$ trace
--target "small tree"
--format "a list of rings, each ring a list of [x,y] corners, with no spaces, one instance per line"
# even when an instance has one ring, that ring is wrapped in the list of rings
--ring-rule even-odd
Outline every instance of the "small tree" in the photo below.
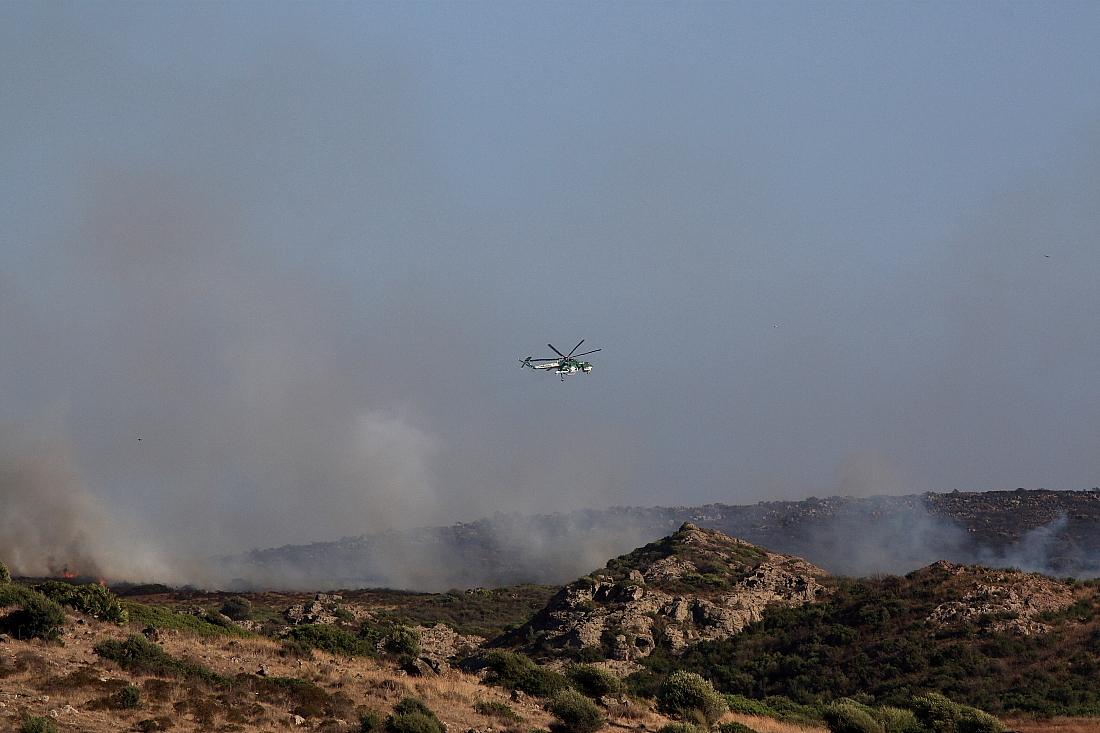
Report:
[[[253,604],[247,599],[240,596],[235,596],[226,600],[220,610],[221,614],[234,621],[245,621],[252,619],[253,609]]]
[[[711,683],[698,674],[684,671],[677,671],[670,674],[658,689],[656,697],[659,710],[692,720],[698,715],[707,723],[713,725],[728,709],[726,702],[714,689]]]
[[[446,733],[446,728],[429,707],[420,699],[413,697],[405,697],[394,708],[394,714],[387,719],[385,726],[387,733]]]
[[[11,635],[21,639],[39,638],[53,640],[59,638],[60,630],[65,621],[65,613],[60,605],[39,593],[31,592],[22,601],[22,608],[11,613],[0,620],[0,626]]]
[[[623,688],[622,682],[617,676],[606,670],[591,665],[575,664],[566,669],[566,675],[576,688],[588,697],[597,698],[607,695],[620,693]]]
[[[384,647],[386,651],[394,654],[414,656],[419,655],[421,634],[419,629],[400,625],[392,628],[387,634],[384,640]]]
[[[9,584],[11,581],[11,576],[9,570],[4,562],[0,562],[0,585]]]
[[[884,733],[883,727],[875,720],[869,712],[854,704],[833,704],[824,708],[822,713],[831,733]]]
[[[606,721],[601,710],[593,701],[576,691],[570,689],[559,693],[546,705],[546,709],[561,721],[560,727],[564,733],[594,733],[605,725]]]
[[[141,689],[133,685],[128,685],[118,691],[114,697],[114,702],[117,707],[127,709],[141,708],[143,705]]]
[[[486,683],[521,691],[537,697],[549,698],[568,687],[568,679],[559,673],[543,669],[526,656],[502,651],[494,651],[486,657],[491,673],[486,679]]]

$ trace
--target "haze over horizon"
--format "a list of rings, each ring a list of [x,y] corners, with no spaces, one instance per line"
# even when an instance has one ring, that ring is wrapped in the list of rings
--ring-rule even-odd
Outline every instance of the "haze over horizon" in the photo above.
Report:
[[[497,511],[532,514],[619,505],[687,506],[823,496],[1046,488],[1082,490],[1100,483],[1100,6],[1084,3],[203,3],[0,4],[0,558],[18,572],[41,573],[63,566],[175,583],[204,577],[203,559],[213,554],[477,519]],[[518,360],[586,340],[595,371],[565,379],[518,368]]]

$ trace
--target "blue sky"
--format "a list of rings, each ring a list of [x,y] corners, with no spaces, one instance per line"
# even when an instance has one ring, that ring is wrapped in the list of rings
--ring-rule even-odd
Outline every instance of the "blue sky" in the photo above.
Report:
[[[128,518],[156,555],[326,540],[391,527],[462,522],[496,511],[544,512],[627,504],[739,503],[827,495],[1025,488],[1087,489],[1100,483],[1100,8],[1084,3],[8,3],[0,9],[0,448],[12,474],[34,477],[4,487],[7,515],[33,524],[30,496]],[[596,371],[565,381],[517,368],[517,360],[586,340]]]

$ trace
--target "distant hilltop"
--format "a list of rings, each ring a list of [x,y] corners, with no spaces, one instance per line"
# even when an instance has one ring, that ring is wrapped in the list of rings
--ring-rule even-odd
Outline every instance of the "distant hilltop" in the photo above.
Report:
[[[340,540],[260,550],[225,560],[225,571],[241,587],[394,587],[421,590],[439,590],[524,583],[562,584],[601,565],[603,560],[666,535],[687,521],[782,553],[796,555],[834,574],[906,573],[939,560],[1018,568],[1057,576],[1094,577],[1100,574],[1100,491],[1016,490],[1012,491],[931,493],[902,496],[813,498],[742,505],[712,504],[696,507],[622,507],[547,515],[499,514],[473,522],[345,538]]]

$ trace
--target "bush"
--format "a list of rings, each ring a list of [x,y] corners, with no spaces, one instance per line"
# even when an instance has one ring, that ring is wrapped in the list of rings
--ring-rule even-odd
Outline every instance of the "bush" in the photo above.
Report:
[[[893,707],[885,706],[871,710],[871,714],[882,727],[885,733],[923,733],[921,727],[912,711]]]
[[[685,718],[694,719],[698,715],[709,724],[714,724],[728,709],[726,702],[714,689],[711,683],[697,674],[684,671],[677,671],[670,674],[658,689],[656,697],[659,710]]]
[[[674,722],[665,725],[658,729],[657,733],[707,733],[707,729],[701,726],[685,722]],[[731,729],[730,733],[745,733],[742,731],[735,731]],[[742,726],[750,732],[752,729],[747,726]],[[740,724],[726,724],[729,725],[742,725]]]
[[[956,729],[958,733],[1005,733],[1005,727],[996,717],[979,709],[963,706],[964,708],[957,722]]]
[[[139,708],[143,706],[142,696],[140,688],[133,685],[128,685],[121,689],[115,694],[113,702],[118,708]]]
[[[123,607],[118,597],[104,586],[97,584],[88,584],[77,586],[59,581],[47,581],[33,586],[34,590],[60,604],[90,615],[98,619],[123,625],[129,622],[129,614]]]
[[[220,610],[221,614],[234,621],[245,621],[252,619],[253,609],[253,604],[247,599],[240,596],[234,596],[225,601]]]
[[[293,627],[286,638],[307,644],[312,647],[328,653],[350,657],[354,656],[375,657],[375,652],[369,642],[349,632],[330,626],[322,624],[313,624]]]
[[[0,628],[14,637],[21,639],[39,638],[53,640],[59,638],[61,628],[66,618],[62,607],[57,603],[36,592],[28,592],[21,602],[22,608],[11,613],[0,619]]]
[[[730,711],[734,713],[764,717],[769,717],[776,718],[778,713],[762,701],[750,699],[740,695],[725,695],[724,698]]]
[[[434,713],[421,699],[414,697],[404,697],[394,708],[395,714],[401,715],[413,713],[419,713],[431,717],[435,717]]]
[[[526,656],[502,651],[494,651],[486,658],[491,672],[486,679],[486,683],[521,691],[537,697],[549,698],[568,688],[568,680],[564,675],[541,668]]]
[[[360,728],[360,733],[377,733],[383,729],[384,725],[384,719],[381,713],[374,709],[366,709],[359,712]]]
[[[385,726],[387,733],[446,733],[446,728],[442,723],[424,702],[414,697],[405,697],[394,708],[394,714],[387,719]]]
[[[178,613],[168,608],[149,606],[131,601],[122,600],[120,605],[127,612],[131,623],[143,626],[152,626],[158,629],[178,629],[191,631],[203,637],[218,635],[230,635],[245,638],[255,638],[254,634],[232,623],[225,617],[218,618],[218,623],[213,623],[207,619],[214,614],[207,614],[201,617],[188,614]]]
[[[0,585],[8,584],[11,583],[11,577],[10,572],[6,565],[2,562],[0,562]]]
[[[593,733],[603,727],[606,722],[602,712],[598,706],[588,698],[575,690],[565,690],[554,696],[546,706],[547,710],[562,722],[560,727],[564,733]]]
[[[935,733],[1005,733],[1005,728],[999,720],[990,714],[976,708],[954,702],[936,692],[922,697],[914,698],[911,704],[912,710],[921,726]]]
[[[513,722],[520,722],[524,719],[516,713],[508,704],[499,702],[478,700],[473,707],[477,713],[490,717],[494,717]]]
[[[218,674],[199,664],[184,662],[173,657],[156,644],[141,634],[132,634],[124,641],[113,638],[103,639],[94,646],[95,654],[116,662],[125,670],[140,674],[175,675],[199,679],[221,686],[228,686],[232,683],[229,678]]]
[[[581,664],[575,664],[566,669],[566,675],[573,684],[575,688],[587,696],[593,698],[598,698],[605,695],[622,693],[623,687],[622,681],[614,674],[606,670],[594,666]]]
[[[313,649],[307,642],[292,638],[283,638],[281,642],[280,656],[301,659],[314,660]]]
[[[421,713],[412,712],[407,714],[392,716],[387,720],[386,729],[389,733],[446,733],[444,726],[437,718],[428,716]]]
[[[884,733],[883,728],[866,709],[855,704],[842,702],[827,706],[823,709],[822,713],[831,733]]]
[[[385,635],[383,644],[386,651],[393,654],[415,656],[419,655],[421,634],[419,629],[406,626],[395,626]]]
[[[58,733],[58,726],[51,720],[44,717],[31,715],[27,717],[24,721],[21,727],[21,733]]]
[[[928,695],[914,698],[911,704],[912,710],[921,726],[933,733],[1005,733],[1005,727],[994,716],[972,707],[956,703],[937,693],[932,693]]]

